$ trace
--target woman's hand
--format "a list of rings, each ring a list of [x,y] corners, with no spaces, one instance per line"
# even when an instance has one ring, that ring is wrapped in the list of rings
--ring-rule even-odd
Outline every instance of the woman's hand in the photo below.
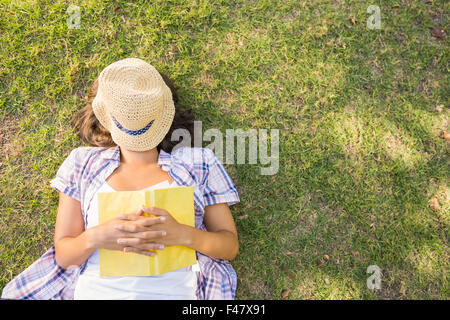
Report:
[[[155,254],[149,250],[159,250],[162,248],[160,243],[153,241],[160,238],[165,234],[162,232],[149,229],[150,226],[156,225],[162,222],[161,218],[148,218],[139,215],[143,211],[140,209],[137,213],[119,216],[95,227],[88,229],[89,233],[89,241],[91,245],[96,248],[102,248],[112,250],[118,250],[128,252],[132,252],[127,250],[126,249],[127,244],[118,240],[132,238],[135,242],[146,245],[141,248],[143,249],[147,249],[137,253],[153,256]],[[123,217],[134,217],[127,219],[123,219]]]
[[[134,222],[146,225],[145,221],[153,221],[153,219],[159,220],[159,223],[152,223],[146,226],[146,232],[133,234],[130,237],[125,237],[118,239],[128,252],[142,253],[143,250],[148,249],[154,249],[155,244],[161,245],[158,249],[163,249],[164,247],[178,245],[187,245],[189,241],[189,226],[179,223],[165,210],[152,207],[142,207],[142,210],[148,214],[156,216],[156,218],[143,217],[136,214],[122,215],[122,219],[130,222]],[[118,226],[119,230],[133,232],[133,224],[123,224]],[[142,213],[140,210],[138,213]]]
[[[144,207],[135,214],[123,215],[122,219],[128,223],[123,224],[118,228],[131,232],[135,231],[132,223],[138,224],[140,220],[142,224],[149,219],[155,219],[154,216],[162,220],[158,223],[146,227],[147,231],[131,233],[129,237],[119,238],[123,240],[124,250],[141,254],[145,254],[146,247],[156,244],[163,244],[164,246],[183,245],[209,256],[220,259],[233,260],[238,253],[239,247],[237,232],[230,209],[226,203],[219,203],[205,207],[205,213],[204,220],[207,231],[202,230],[179,223],[166,211],[162,209]],[[154,232],[166,232],[164,236],[160,233],[160,236],[150,236],[149,231]],[[151,215],[153,217],[141,217],[142,211]]]

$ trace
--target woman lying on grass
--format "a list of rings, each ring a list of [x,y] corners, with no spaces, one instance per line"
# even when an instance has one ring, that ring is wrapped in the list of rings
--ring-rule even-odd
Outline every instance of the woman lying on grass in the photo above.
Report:
[[[174,129],[183,128],[192,133],[192,115],[179,109],[176,92],[169,79],[149,64],[139,59],[131,58],[113,63],[102,71],[90,90],[87,105],[75,120],[75,126],[82,140],[92,146],[75,148],[62,164],[51,184],[59,193],[59,203],[55,229],[54,244],[43,256],[15,278],[3,289],[2,298],[19,299],[234,299],[236,286],[236,274],[229,261],[234,259],[238,251],[238,236],[229,205],[239,202],[236,187],[220,162],[210,149],[183,147],[174,149],[176,144],[170,140]],[[168,211],[157,208],[143,208],[135,212],[124,212],[122,216],[99,225],[98,220],[97,192],[130,191],[159,188],[171,186],[194,186],[195,228],[177,222]],[[159,275],[143,277],[99,277],[99,248],[117,250],[151,256],[167,246],[182,245],[196,250],[198,264]],[[156,217],[143,217],[143,210]]]

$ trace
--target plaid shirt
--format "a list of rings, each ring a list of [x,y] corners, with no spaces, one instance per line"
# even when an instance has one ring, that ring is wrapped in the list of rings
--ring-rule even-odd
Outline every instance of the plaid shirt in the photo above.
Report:
[[[229,205],[239,202],[238,192],[232,180],[221,163],[210,149],[204,148],[188,148],[184,147],[177,149],[170,154],[161,150],[158,159],[159,166],[166,171],[177,184],[194,187],[195,218],[195,228],[207,231],[203,219],[205,206],[225,202]],[[82,215],[87,227],[87,212],[94,195],[103,183],[120,164],[120,146],[110,148],[96,147],[79,147],[73,150],[64,161],[58,171],[55,179],[50,181],[51,186],[57,190],[64,193],[81,202]],[[11,299],[73,299],[74,290],[78,276],[85,270],[86,262],[72,270],[66,270],[58,266],[55,259],[55,249],[53,245],[45,254],[7,284],[2,291],[2,298]],[[234,299],[237,281],[236,274],[229,261],[213,258],[197,252],[197,259],[200,270],[197,274],[197,282],[196,295],[199,300],[208,299]]]

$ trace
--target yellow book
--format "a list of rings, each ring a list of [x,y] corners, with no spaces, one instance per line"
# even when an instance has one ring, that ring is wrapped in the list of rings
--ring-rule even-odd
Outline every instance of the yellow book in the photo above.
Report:
[[[137,211],[142,204],[148,207],[152,206],[166,210],[180,223],[195,227],[194,200],[194,194],[193,187],[171,187],[171,188],[137,191],[122,191],[102,193],[98,193],[98,209],[99,225],[122,214],[127,214]],[[197,263],[195,250],[184,246],[171,246],[160,250],[156,250],[156,255],[152,257],[129,252],[124,252],[116,250],[99,249],[100,272],[100,276],[147,276],[158,275],[192,265]]]

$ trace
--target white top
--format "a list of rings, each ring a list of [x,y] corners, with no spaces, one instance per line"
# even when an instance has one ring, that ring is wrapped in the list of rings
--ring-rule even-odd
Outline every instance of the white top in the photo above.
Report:
[[[74,300],[94,300],[98,299],[107,300],[179,300],[183,299],[190,300],[196,300],[195,291],[197,280],[195,271],[189,271],[187,267],[160,275],[150,276],[101,277],[99,274],[99,251],[98,249],[88,258],[86,268],[83,273],[79,276],[75,287]],[[117,192],[105,181],[94,196],[93,201],[88,211],[88,220],[87,229],[98,225],[98,208],[97,193],[104,192]],[[171,185],[167,180],[144,189],[145,190],[173,187],[177,186],[175,180]]]

